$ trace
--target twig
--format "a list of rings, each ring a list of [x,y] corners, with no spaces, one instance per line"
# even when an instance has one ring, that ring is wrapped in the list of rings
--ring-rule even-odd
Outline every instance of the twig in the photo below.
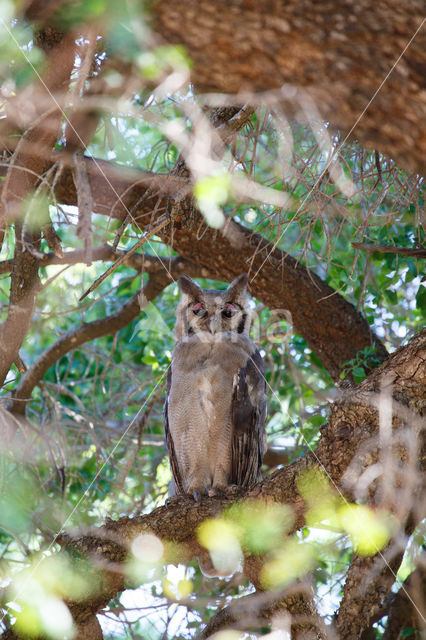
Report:
[[[354,248],[366,250],[370,253],[375,252],[386,253],[390,253],[407,256],[407,257],[426,258],[426,248],[413,248],[397,247],[390,245],[377,245],[366,243],[353,242],[351,243]]]
[[[42,233],[49,247],[57,258],[63,258],[64,254],[61,244],[61,240],[59,236],[54,228],[51,222],[42,227]]]
[[[105,279],[141,246],[167,224],[171,221],[168,216],[161,216],[160,219],[161,222],[148,232],[127,252],[123,255],[100,276],[85,292],[79,299],[80,302],[98,287]]]
[[[78,219],[77,234],[78,237],[84,239],[85,252],[86,256],[86,264],[90,265],[92,256],[92,227],[91,216],[93,208],[93,203],[90,185],[88,177],[87,169],[82,149],[74,152],[74,170],[73,174],[77,193],[77,198],[79,215]]]
[[[378,184],[383,182],[382,171],[379,152],[375,149],[375,162],[377,170],[378,176],[377,181],[375,185],[376,188]]]

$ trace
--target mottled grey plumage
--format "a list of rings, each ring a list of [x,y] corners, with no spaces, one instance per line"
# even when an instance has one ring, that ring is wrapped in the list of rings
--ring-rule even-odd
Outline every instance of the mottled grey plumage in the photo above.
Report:
[[[234,280],[226,291],[203,290],[186,275],[178,279],[182,297],[177,309],[176,335],[177,339],[168,376],[165,415],[166,438],[174,482],[174,492],[196,494],[210,492],[233,484],[248,488],[260,478],[260,469],[265,448],[266,388],[262,359],[249,334],[251,318],[247,298],[247,275],[243,274]]]

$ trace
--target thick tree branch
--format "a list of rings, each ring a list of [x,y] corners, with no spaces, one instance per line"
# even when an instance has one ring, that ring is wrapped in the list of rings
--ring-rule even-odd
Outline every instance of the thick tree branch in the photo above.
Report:
[[[309,638],[313,640],[323,640],[327,637],[322,629],[322,625],[313,600],[313,593],[311,585],[307,581],[295,584],[281,592],[258,592],[235,600],[229,605],[218,611],[210,620],[201,633],[197,636],[196,640],[206,640],[222,629],[236,628],[240,631],[267,625],[276,618],[280,620],[278,628],[283,634],[291,632],[291,640],[305,640]]]
[[[369,628],[371,618],[375,610],[381,603],[395,581],[396,576],[403,557],[403,553],[395,553],[386,561],[384,550],[381,554],[368,558],[356,556],[350,565],[345,582],[343,599],[336,620],[336,628],[340,640],[351,640],[355,638],[359,638],[362,631]]]
[[[238,274],[249,270],[253,277],[260,268],[260,272],[250,282],[250,292],[272,310],[290,311],[295,331],[301,334],[335,380],[339,379],[343,363],[353,358],[357,352],[372,344],[376,344],[378,358],[386,358],[386,350],[357,310],[315,274],[289,255],[274,247],[260,236],[231,220],[226,228],[226,237],[220,232],[205,226],[200,215],[194,211],[191,198],[186,205],[187,216],[180,220],[179,227],[167,227],[165,232],[159,233],[160,237],[183,257],[205,269],[217,279],[230,281]],[[188,180],[182,177],[125,171],[110,163],[94,159],[86,159],[95,212],[124,220],[131,209],[138,225],[144,230],[156,222],[151,212],[157,208],[156,218],[172,209],[174,200],[191,188]],[[65,167],[55,187],[56,196],[61,203],[75,205],[77,201],[71,170]],[[200,225],[204,229],[200,237]]]
[[[38,275],[38,259],[25,248],[23,241],[21,225],[15,224],[15,247],[11,279],[8,315],[0,328],[0,388],[3,384],[13,362],[19,361],[19,350],[31,323],[37,291],[40,283]],[[27,237],[36,247],[39,243],[39,239],[35,234]]]
[[[36,39],[39,47],[47,53],[47,70],[44,77],[34,88],[34,93],[42,93],[46,98],[46,102],[40,105],[41,113],[32,113],[32,121],[20,139],[9,165],[2,193],[2,201],[4,208],[2,212],[2,221],[4,225],[8,219],[16,219],[22,215],[21,209],[26,197],[35,189],[43,173],[50,164],[51,154],[58,136],[59,128],[63,113],[60,103],[54,94],[59,90],[62,95],[67,88],[72,69],[74,65],[75,45],[75,34],[71,33],[67,35],[46,27],[40,31]]]
[[[257,2],[231,3],[221,0],[213,4],[207,0],[186,0],[177,6],[165,0],[161,0],[152,6],[154,29],[168,42],[185,46],[192,61],[191,79],[198,91],[210,91],[230,94],[243,93],[245,103],[249,100],[247,94],[275,90],[273,100],[281,102],[287,114],[306,111],[307,96],[314,100],[324,120],[348,135],[353,133],[365,147],[377,149],[393,158],[397,163],[414,172],[424,173],[425,99],[422,89],[425,52],[424,8],[421,0],[413,1],[402,10],[398,0],[389,0],[373,6],[368,0],[343,5],[337,0],[330,2],[307,0],[295,3],[261,1]],[[267,101],[269,96],[261,96],[259,100]]]
[[[191,79],[197,91],[210,91],[228,94],[246,94],[239,98],[240,102],[264,102],[270,99],[281,104],[288,117],[295,113],[305,118],[309,100],[313,99],[325,120],[348,135],[354,135],[365,147],[381,151],[412,172],[424,174],[425,98],[422,90],[425,53],[424,7],[421,0],[414,0],[402,10],[397,0],[389,0],[372,6],[368,0],[343,5],[337,0],[329,2],[306,0],[300,3],[270,2],[263,0],[236,4],[221,0],[213,4],[207,0],[185,0],[179,4],[179,10],[166,0],[152,4],[151,23],[162,42],[184,44],[192,61]],[[45,19],[59,9],[64,2],[48,3],[48,10],[38,2],[31,2],[26,11],[28,19],[37,20],[41,14]],[[273,95],[252,96],[265,90]]]
[[[24,202],[36,187],[42,174],[49,164],[52,150],[57,139],[62,112],[58,104],[51,93],[69,79],[74,62],[75,37],[71,34],[64,37],[60,34],[53,38],[54,46],[51,45],[51,30],[40,30],[38,38],[41,47],[47,51],[47,70],[43,83],[43,90],[48,93],[51,100],[49,107],[23,135],[10,161],[1,197],[3,209],[0,213],[0,245],[7,220],[21,218],[20,223],[15,225],[15,258],[11,276],[10,303],[7,317],[0,329],[0,386],[2,385],[13,362],[17,359],[19,349],[30,326],[38,283],[38,252],[39,233],[28,233],[25,226],[34,222],[26,220],[32,214],[22,209],[30,206]]]

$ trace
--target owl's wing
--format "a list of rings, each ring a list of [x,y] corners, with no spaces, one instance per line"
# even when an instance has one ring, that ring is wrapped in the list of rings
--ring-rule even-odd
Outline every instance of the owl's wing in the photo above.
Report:
[[[260,472],[265,446],[266,398],[266,385],[262,357],[257,349],[248,359],[246,366],[239,370],[234,382],[231,414],[232,418],[232,459],[231,482],[239,486],[247,487],[259,480]]]
[[[166,441],[172,473],[176,488],[176,493],[184,493],[179,469],[173,441],[169,426],[168,409],[168,401],[172,380],[172,365],[170,365],[167,376],[166,395],[166,399],[164,408],[165,422],[165,435]]]

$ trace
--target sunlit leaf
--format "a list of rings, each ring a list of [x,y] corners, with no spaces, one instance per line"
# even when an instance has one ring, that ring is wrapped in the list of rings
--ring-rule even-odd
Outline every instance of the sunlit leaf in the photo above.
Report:
[[[219,228],[223,226],[225,218],[220,207],[225,203],[228,198],[230,191],[230,176],[223,172],[222,174],[204,177],[199,179],[194,186],[194,195],[196,199],[198,207],[209,225],[214,228]]]
[[[289,584],[294,580],[302,577],[308,573],[314,565],[314,551],[312,547],[309,543],[299,543],[295,538],[289,538],[283,545],[281,549],[274,552],[271,559],[264,564],[261,574],[262,583],[266,589],[272,589],[281,588]]]
[[[355,551],[360,555],[366,556],[373,555],[379,552],[388,542],[395,524],[388,514],[374,510],[364,505],[351,504],[342,506],[339,510],[339,514],[342,526],[346,532],[350,535]]]
[[[193,590],[193,584],[191,580],[185,579],[180,579],[177,583],[173,583],[169,578],[163,578],[162,582],[164,594],[169,598],[173,600],[183,600],[187,599]]]
[[[13,601],[17,603],[18,607],[16,614],[16,629],[30,637],[38,637],[41,633],[54,640],[61,640],[65,637],[71,640],[75,634],[74,624],[70,613],[67,607],[61,599],[53,594],[61,577],[59,572],[53,578],[54,584],[46,585],[45,576],[36,563],[32,569],[21,573],[16,578],[9,589],[13,594]],[[81,597],[85,598],[83,590]]]
[[[240,563],[243,557],[239,541],[241,530],[235,523],[227,521],[221,518],[204,520],[197,529],[197,536],[199,541],[209,552],[214,566],[223,574],[229,574],[236,570]]]
[[[308,507],[306,515],[306,521],[309,526],[314,526],[325,521],[332,525],[339,525],[337,510],[341,502],[340,497],[332,490],[328,478],[318,469],[311,469],[305,471],[299,475],[297,482],[298,488]]]
[[[255,500],[247,502],[239,503],[230,508],[226,513],[226,520],[237,525],[236,533],[242,546],[254,553],[263,553],[282,544],[283,537],[290,528],[294,520],[293,512],[288,507],[276,503],[267,504]]]

